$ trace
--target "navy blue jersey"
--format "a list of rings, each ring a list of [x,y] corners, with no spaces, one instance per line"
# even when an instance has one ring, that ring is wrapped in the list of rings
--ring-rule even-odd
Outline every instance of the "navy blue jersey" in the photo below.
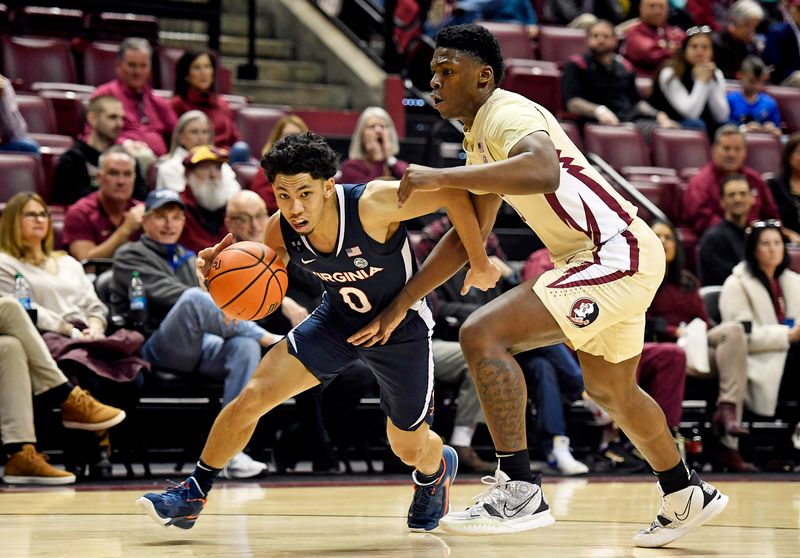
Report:
[[[364,231],[359,214],[359,200],[367,185],[337,185],[335,189],[338,200],[339,222],[338,236],[334,252],[326,254],[314,250],[307,238],[296,233],[284,217],[280,217],[280,224],[286,250],[291,260],[320,279],[323,284],[326,302],[342,320],[350,332],[356,331],[371,321],[393,300],[416,270],[416,262],[410,244],[405,225],[401,223],[394,235],[385,243],[376,242]]]

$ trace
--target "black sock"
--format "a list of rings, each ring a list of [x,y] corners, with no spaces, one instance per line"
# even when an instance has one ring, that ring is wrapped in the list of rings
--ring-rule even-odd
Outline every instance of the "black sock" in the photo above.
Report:
[[[37,403],[47,406],[54,406],[61,405],[68,397],[75,387],[72,383],[68,381],[64,383],[48,390],[36,396],[37,400]]]
[[[194,471],[192,475],[195,479],[201,491],[206,495],[207,495],[221,470],[210,466],[205,463],[200,459],[197,463]]]
[[[444,463],[443,459],[440,463],[439,469],[432,475],[426,475],[417,469],[414,476],[417,484],[424,485],[430,484],[434,482],[442,475],[444,467]]]
[[[660,472],[655,472],[658,478],[659,483],[665,495],[679,491],[689,486],[690,474],[682,459],[674,467],[666,471]]]
[[[512,480],[518,480],[530,482],[534,482],[533,476],[531,470],[529,453],[527,449],[523,449],[515,452],[496,452],[499,462],[499,468]]]
[[[22,450],[23,446],[27,444],[33,444],[33,442],[21,442],[19,443],[11,443],[3,445],[3,450],[8,457],[12,456],[13,454],[17,453]]]

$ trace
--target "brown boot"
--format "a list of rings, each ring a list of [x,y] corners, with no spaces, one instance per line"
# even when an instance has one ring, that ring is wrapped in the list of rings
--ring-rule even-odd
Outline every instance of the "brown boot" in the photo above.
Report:
[[[37,452],[33,444],[24,444],[22,450],[10,456],[5,466],[3,481],[9,484],[63,485],[75,483],[76,477],[71,473],[55,468],[47,462],[47,456]]]
[[[733,436],[744,436],[749,434],[749,430],[741,425],[736,418],[736,407],[734,403],[728,402],[720,402],[713,417],[712,423],[718,430],[720,434],[727,434]]]
[[[107,429],[122,422],[126,415],[123,410],[100,403],[87,392],[76,386],[61,406],[63,423],[66,428],[94,431]]]
[[[459,463],[458,463],[460,470],[468,472],[486,474],[494,473],[497,468],[496,464],[489,462],[483,460],[472,447],[466,446],[453,446],[458,456]]]
[[[758,472],[760,469],[754,464],[745,461],[738,450],[723,447],[715,449],[712,453],[711,460],[714,465],[715,469],[720,468],[732,472]]]

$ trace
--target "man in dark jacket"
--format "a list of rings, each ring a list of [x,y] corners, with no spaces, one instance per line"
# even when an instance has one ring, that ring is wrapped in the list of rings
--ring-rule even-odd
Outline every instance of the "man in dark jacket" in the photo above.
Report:
[[[177,243],[185,223],[184,204],[178,193],[170,190],[155,190],[147,196],[142,227],[144,233],[139,241],[125,244],[114,255],[111,306],[118,313],[126,313],[129,307],[128,290],[133,272],[138,272],[144,283],[149,313],[148,325],[155,329],[142,348],[142,356],[155,365],[179,373],[192,374],[198,372],[224,381],[223,406],[235,398],[250,378],[261,358],[261,350],[280,339],[251,321],[228,320],[214,303],[209,294],[198,288],[195,272],[195,254]],[[226,466],[226,474],[233,479],[255,476],[267,468],[265,464],[254,461],[241,452]]]

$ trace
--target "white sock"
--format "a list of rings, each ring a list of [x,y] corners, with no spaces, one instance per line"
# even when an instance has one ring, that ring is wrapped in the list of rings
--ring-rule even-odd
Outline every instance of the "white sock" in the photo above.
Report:
[[[451,446],[469,447],[475,431],[475,426],[454,426],[452,434],[449,442]]]

